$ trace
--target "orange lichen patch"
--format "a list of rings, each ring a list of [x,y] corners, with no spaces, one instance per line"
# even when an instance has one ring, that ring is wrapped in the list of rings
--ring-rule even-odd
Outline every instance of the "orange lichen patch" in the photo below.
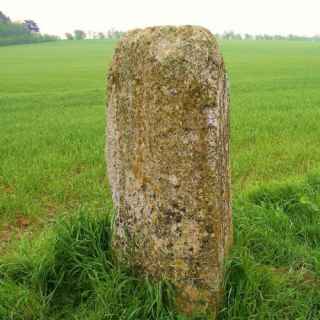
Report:
[[[204,289],[200,289],[197,287],[189,285],[181,286],[178,283],[177,288],[180,292],[177,298],[176,302],[180,310],[184,310],[184,313],[188,315],[193,315],[195,310],[193,305],[198,304],[202,305],[202,309],[206,310],[206,309],[210,310],[214,318],[215,318],[217,304],[218,306],[221,301],[216,300],[218,298],[213,298],[212,293],[208,290]],[[223,293],[221,289],[220,295],[222,296]]]

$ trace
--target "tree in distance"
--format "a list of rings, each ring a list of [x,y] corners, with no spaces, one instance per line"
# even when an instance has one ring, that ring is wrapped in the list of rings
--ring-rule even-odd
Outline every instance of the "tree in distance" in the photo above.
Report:
[[[86,38],[86,33],[82,30],[74,30],[74,39],[78,40],[82,40]]]
[[[67,40],[74,40],[74,38],[72,34],[67,32],[66,34],[65,32],[65,36]]]

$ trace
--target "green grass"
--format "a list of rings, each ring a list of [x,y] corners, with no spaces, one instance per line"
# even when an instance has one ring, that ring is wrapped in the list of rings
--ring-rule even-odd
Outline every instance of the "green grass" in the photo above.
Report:
[[[110,202],[105,179],[104,147],[105,117],[105,78],[107,66],[110,62],[114,43],[106,42],[83,43],[74,41],[35,45],[0,48],[1,73],[0,78],[1,87],[0,104],[0,190],[5,192],[0,192],[0,220],[5,221],[20,215],[28,215],[37,219],[78,207],[80,203],[97,208],[106,208],[106,202]]]
[[[0,242],[10,239],[0,250],[0,319],[24,320],[47,319],[87,319],[91,320],[114,319],[184,319],[176,314],[173,301],[173,289],[166,283],[155,284],[138,278],[134,271],[115,263],[109,241],[112,205],[107,183],[104,155],[105,129],[105,79],[115,43],[111,41],[61,41],[43,44],[5,47],[0,49]],[[320,44],[308,42],[264,41],[226,41],[221,44],[231,79],[231,101],[232,179],[235,234],[235,247],[226,268],[225,300],[219,319],[320,319],[320,128],[318,124],[320,103]]]

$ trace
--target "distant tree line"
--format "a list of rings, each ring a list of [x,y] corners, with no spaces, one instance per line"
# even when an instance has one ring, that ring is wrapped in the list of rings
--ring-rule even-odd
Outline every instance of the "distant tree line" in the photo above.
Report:
[[[307,41],[320,41],[320,34],[312,37],[302,36],[292,34],[286,35],[275,34],[275,35],[266,34],[262,34],[254,35],[247,33],[243,34],[237,33],[233,31],[224,31],[226,32],[216,34],[216,38],[227,40],[284,40]],[[76,30],[72,33],[65,33],[65,38],[68,40],[98,39],[120,39],[125,33],[125,32],[117,30],[113,28],[105,32],[98,32],[88,31],[86,32],[82,30]]]
[[[320,34],[310,37],[291,34],[284,36],[286,35],[274,34],[276,35],[262,34],[254,35],[246,33],[244,34],[237,33],[233,31],[227,31],[221,34],[216,34],[217,38],[227,40],[284,40],[305,41],[320,41]]]
[[[68,40],[74,40],[95,39],[101,39],[99,40],[108,39],[119,39],[123,36],[125,32],[117,30],[113,28],[105,32],[96,32],[90,31],[86,32],[82,30],[74,30],[73,33],[68,33],[70,32],[65,33],[65,38]]]
[[[32,20],[26,20],[22,22],[12,22],[10,18],[0,11],[0,46],[17,44],[21,44],[43,42],[57,40],[57,37],[54,36],[44,35],[40,33],[40,30],[36,22]]]

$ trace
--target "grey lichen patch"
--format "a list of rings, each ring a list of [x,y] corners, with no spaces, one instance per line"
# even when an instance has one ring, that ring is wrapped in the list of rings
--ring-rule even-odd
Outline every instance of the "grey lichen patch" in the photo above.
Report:
[[[223,263],[232,242],[232,228],[230,200],[229,147],[229,100],[224,63],[216,41],[210,32],[200,27],[174,27],[167,26],[130,31],[120,42],[115,52],[109,75],[108,138],[108,173],[117,212],[115,235],[113,243],[119,257],[138,267],[145,274],[157,279],[164,278],[172,281],[178,288],[177,302],[180,309],[186,313],[211,310],[215,311],[221,299],[223,275]]]

